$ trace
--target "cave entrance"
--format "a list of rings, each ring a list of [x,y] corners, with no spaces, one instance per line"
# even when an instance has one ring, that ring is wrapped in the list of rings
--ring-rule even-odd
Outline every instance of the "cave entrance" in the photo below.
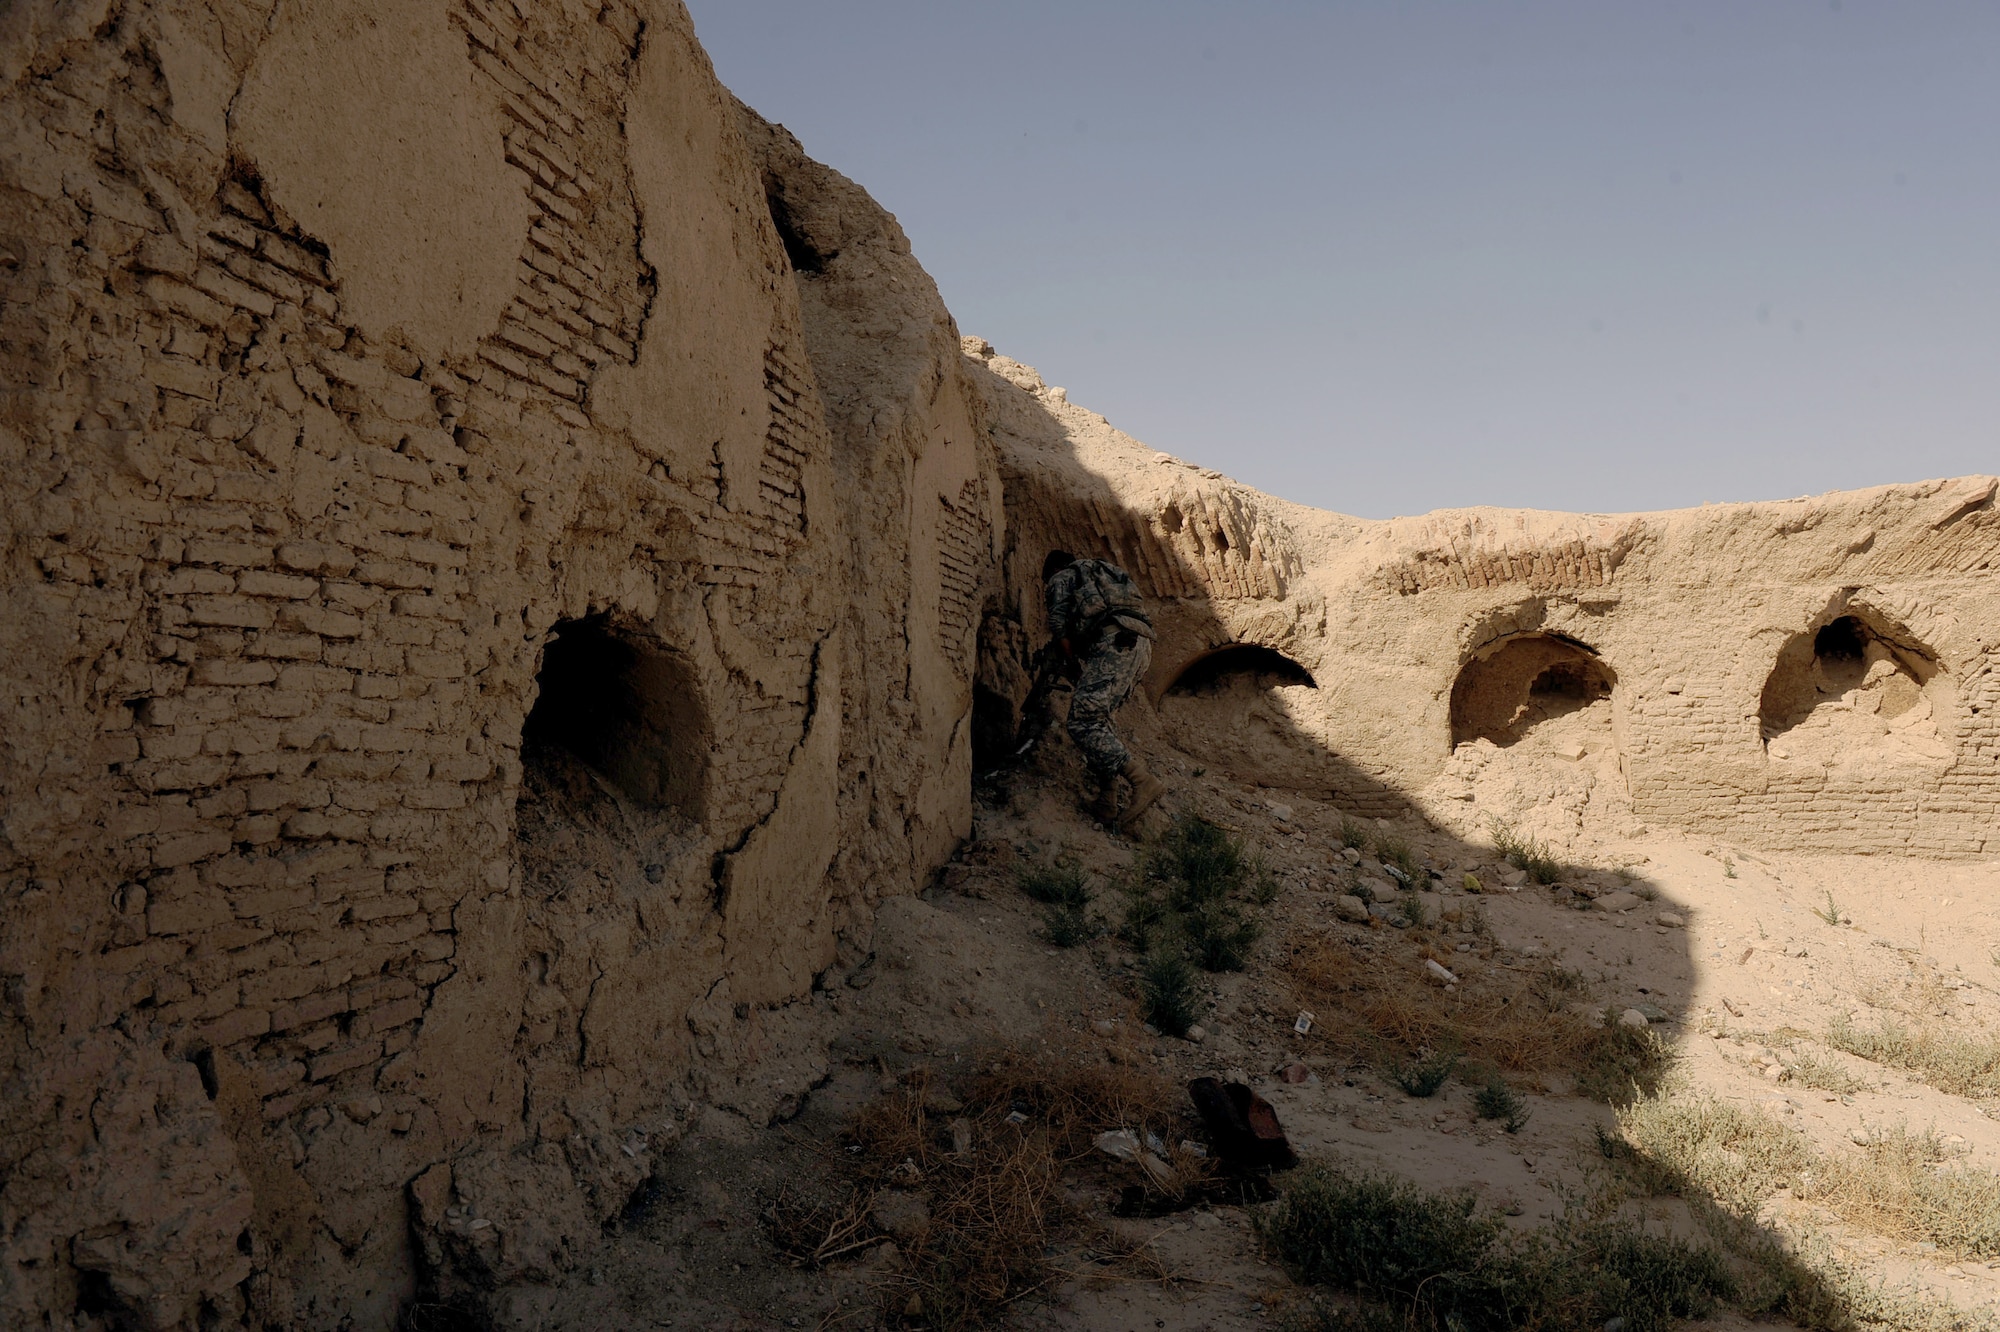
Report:
[[[1914,737],[1936,735],[1932,711],[1939,670],[1936,655],[1906,630],[1864,611],[1851,610],[1792,637],[1779,652],[1760,699],[1760,722],[1766,743],[1797,731],[1839,730],[1861,732],[1846,736],[1847,744],[1896,733]]]
[[[1322,791],[1338,783],[1337,765],[1326,745],[1315,680],[1307,667],[1270,647],[1235,642],[1203,653],[1181,667],[1157,703],[1175,746],[1202,765],[1225,771],[1243,782],[1271,787]]]
[[[1316,681],[1303,665],[1273,649],[1259,645],[1238,643],[1225,646],[1203,654],[1184,666],[1167,690],[1168,694],[1196,694],[1217,692],[1242,683],[1256,689],[1283,686],[1317,687]]]
[[[1542,724],[1599,707],[1608,709],[1616,675],[1589,646],[1561,635],[1537,632],[1510,636],[1481,648],[1461,670],[1452,690],[1450,713],[1453,746],[1484,738],[1501,747],[1513,746]]]
[[[684,658],[650,636],[614,627],[606,614],[558,623],[544,648],[535,701],[524,723],[522,740],[523,790],[563,791],[585,801],[600,781],[643,810],[670,811],[692,822],[701,819],[709,745],[693,669]]]

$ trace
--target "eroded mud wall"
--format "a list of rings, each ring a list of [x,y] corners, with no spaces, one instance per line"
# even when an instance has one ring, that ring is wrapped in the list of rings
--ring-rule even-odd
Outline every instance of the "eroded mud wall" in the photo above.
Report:
[[[751,143],[677,4],[225,0],[199,4],[21,3],[0,15],[0,441],[6,541],[0,588],[10,690],[0,714],[0,1079],[0,1322],[389,1326],[416,1289],[521,1291],[579,1258],[698,1098],[766,1117],[817,1070],[800,1032],[812,982],[875,896],[912,889],[964,828],[972,623],[1000,528],[997,487],[943,311],[885,214],[842,196],[861,233],[812,281],[854,303],[898,281],[894,343],[822,365],[831,301],[806,301],[770,209],[767,170],[785,178],[803,215],[825,177]]]
[[[1007,477],[1009,592],[983,632],[982,678],[1005,706],[1025,692],[1024,653],[1042,638],[1038,569],[1050,546],[1113,558],[1132,570],[1153,598],[1162,636],[1134,725],[1157,726],[1192,757],[1275,787],[1314,790],[1363,815],[1414,809],[1469,835],[1491,833],[1491,819],[1536,811],[1538,834],[1564,839],[1590,818],[1600,833],[1674,825],[1775,849],[1975,856],[2000,846],[2000,519],[1992,477],[1934,481],[1796,500],[1639,515],[1583,515],[1475,509],[1374,523],[1285,503],[1147,448],[976,338],[967,340]],[[1175,688],[1190,665],[1235,642],[1279,651],[1312,680],[1267,673],[1190,692]],[[1460,686],[1510,643],[1535,667],[1511,682],[1519,698],[1478,700],[1502,713],[1496,740],[1475,735],[1489,720],[1452,715],[1474,693]],[[1513,770],[1526,755],[1549,761],[1531,774]]]

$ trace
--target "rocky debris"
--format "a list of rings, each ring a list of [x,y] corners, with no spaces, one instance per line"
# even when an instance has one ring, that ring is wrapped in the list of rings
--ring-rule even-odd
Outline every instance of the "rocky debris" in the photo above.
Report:
[[[1620,1015],[1618,1021],[1620,1026],[1636,1029],[1645,1029],[1650,1025],[1650,1021],[1645,1013],[1634,1007],[1627,1007]]]
[[[1628,911],[1636,908],[1642,904],[1642,899],[1635,894],[1628,891],[1621,890],[1602,894],[1594,900],[1593,905],[1598,910],[1616,913]]]
[[[1341,894],[1334,899],[1334,912],[1339,919],[1353,923],[1366,923],[1370,918],[1370,906],[1357,896]]]

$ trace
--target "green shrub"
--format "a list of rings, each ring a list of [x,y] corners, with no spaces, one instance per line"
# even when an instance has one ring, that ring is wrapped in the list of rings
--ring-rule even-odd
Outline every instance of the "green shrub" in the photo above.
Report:
[[[1093,895],[1082,871],[1074,866],[1059,863],[1053,865],[1024,867],[1016,872],[1016,881],[1021,890],[1033,900],[1047,904],[1082,907],[1089,903]]]
[[[1413,1097],[1428,1098],[1441,1088],[1459,1062],[1460,1054],[1454,1050],[1439,1050],[1428,1054],[1390,1063],[1384,1071],[1397,1086]]]
[[[1045,906],[1043,913],[1045,939],[1056,947],[1067,948],[1085,943],[1095,937],[1098,932],[1085,907],[1071,903],[1056,903]]]
[[[1530,1116],[1525,1099],[1511,1088],[1498,1074],[1493,1074],[1475,1096],[1475,1112],[1479,1118],[1501,1120],[1506,1133],[1517,1133],[1527,1122]]]
[[[1195,814],[1177,814],[1164,834],[1140,853],[1126,889],[1127,905],[1120,935],[1136,949],[1149,954],[1167,949],[1190,958],[1209,971],[1238,971],[1244,968],[1262,927],[1246,917],[1238,901],[1241,896],[1263,905],[1276,897],[1277,882],[1260,857],[1246,853],[1241,841],[1221,827]]]
[[[1366,847],[1369,837],[1366,827],[1351,817],[1343,816],[1339,825],[1338,838],[1344,848],[1360,849]]]
[[[1491,825],[1495,847],[1511,864],[1526,871],[1531,879],[1538,884],[1553,884],[1562,877],[1563,867],[1545,843],[1528,835],[1520,833],[1504,821],[1494,818]]]
[[[1141,974],[1142,1010],[1146,1020],[1162,1032],[1178,1037],[1185,1036],[1197,1018],[1197,1000],[1194,968],[1176,951],[1163,951],[1148,956]]]
[[[1205,970],[1211,972],[1231,972],[1244,970],[1248,962],[1250,951],[1262,932],[1258,922],[1245,919],[1229,903],[1210,903],[1185,914],[1180,918],[1181,928],[1196,962]]]
[[[1543,1232],[1514,1233],[1497,1214],[1483,1213],[1471,1191],[1427,1192],[1407,1180],[1318,1163],[1299,1171],[1262,1226],[1270,1245],[1300,1279],[1360,1293],[1389,1307],[1393,1321],[1376,1313],[1315,1309],[1304,1324],[1314,1332],[1371,1332],[1396,1326],[1428,1332],[1512,1332],[1516,1329],[1595,1329],[1617,1316],[1629,1332],[1659,1332],[1680,1319],[1705,1317],[1735,1290],[1728,1268],[1715,1249],[1641,1231],[1628,1223],[1589,1217],[1565,1221]]]

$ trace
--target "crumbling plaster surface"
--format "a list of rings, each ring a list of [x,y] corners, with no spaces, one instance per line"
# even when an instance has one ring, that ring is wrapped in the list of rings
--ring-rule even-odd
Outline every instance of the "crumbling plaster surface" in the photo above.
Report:
[[[1419,807],[1454,830],[1524,806],[1702,827],[1765,846],[1979,855],[1999,812],[1993,480],[1980,478],[1664,515],[1581,516],[1477,509],[1374,523],[1284,503],[1145,448],[954,325],[893,217],[719,87],[677,3],[42,0],[0,12],[1,627],[11,663],[0,731],[0,1297],[10,1325],[388,1326],[413,1297],[479,1300],[497,1322],[526,1324],[693,1116],[782,1114],[826,1067],[813,984],[842,951],[865,955],[877,903],[912,891],[968,830],[975,742],[1009,736],[1042,626],[1038,568],[1050,546],[1112,556],[1141,576],[1163,636],[1131,720],[1146,745],[1179,743],[1371,815]],[[571,633],[650,661],[646,744],[664,747],[672,799],[641,799],[560,749],[522,745],[548,645]],[[1462,666],[1502,639],[1539,634],[1585,643],[1608,667],[1612,696],[1521,738],[1562,780],[1509,771],[1486,740],[1452,747],[1450,697]],[[1812,711],[1778,735],[1759,713],[1777,661],[1849,614],[1922,667],[1791,665],[1782,694]],[[1266,645],[1306,667],[1317,686],[1236,679],[1153,707],[1189,660],[1233,641]]]
[[[1251,716],[1219,694],[1212,724],[1178,731],[1192,751],[1242,736],[1247,722],[1288,732],[1290,749],[1247,779],[1321,787],[1349,808],[1372,815],[1414,806],[1452,829],[1472,834],[1519,811],[1479,804],[1480,775],[1492,746],[1452,746],[1451,692],[1466,664],[1512,635],[1565,637],[1594,651],[1615,683],[1586,779],[1624,822],[1694,827],[1773,849],[1972,856],[1993,851],[2000,814],[2000,528],[1993,478],[1977,477],[1656,514],[1582,515],[1478,508],[1372,522],[1288,504],[1146,447],[978,338],[967,338],[1008,479],[1008,596],[982,640],[997,645],[1040,641],[1039,559],[1052,546],[1113,558],[1134,571],[1155,601],[1162,635],[1134,724],[1161,726],[1153,707],[1187,664],[1224,642],[1251,642],[1280,651],[1309,670],[1317,689],[1281,688]],[[1865,712],[1854,725],[1882,743],[1813,746],[1805,736],[1767,745],[1760,701],[1785,646],[1850,613],[1882,626],[1937,663],[1920,711],[1886,718],[1869,696],[1830,700],[1832,709]],[[1317,756],[1317,782],[1302,781],[1304,753]],[[1178,698],[1167,712],[1184,717],[1199,704]],[[982,676],[997,681],[1010,670],[990,663]]]
[[[580,1258],[700,1102],[766,1119],[817,1074],[807,995],[846,933],[865,942],[873,902],[914,888],[970,825],[968,711],[975,630],[1001,528],[998,479],[948,317],[888,215],[738,107],[716,81],[679,4],[225,0],[221,3],[15,4],[0,19],[0,354],[6,383],[0,612],[11,666],[0,724],[0,1063],[0,1320],[12,1325],[390,1325],[416,1292],[527,1290]],[[521,736],[551,634],[582,623],[661,656],[700,776],[700,810],[648,807],[561,763],[524,787]],[[838,257],[796,279],[765,192],[833,192]]]

